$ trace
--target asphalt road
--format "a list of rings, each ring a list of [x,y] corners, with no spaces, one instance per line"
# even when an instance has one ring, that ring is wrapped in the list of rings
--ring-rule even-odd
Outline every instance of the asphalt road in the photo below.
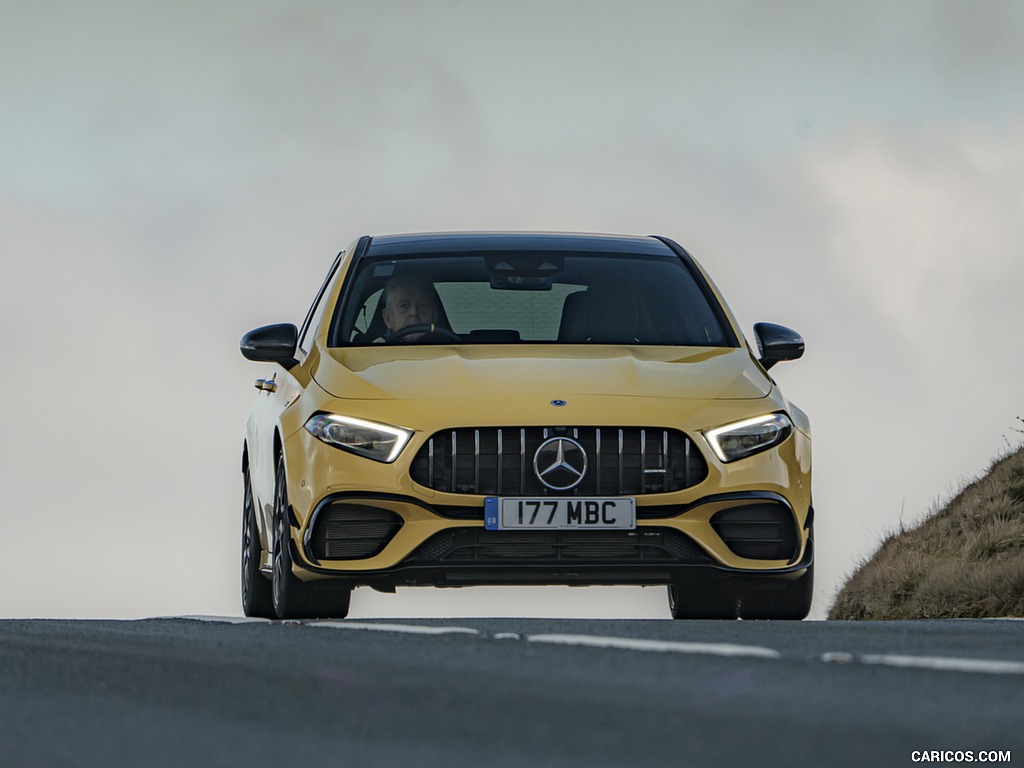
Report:
[[[1024,621],[966,621],[879,623],[802,622],[558,621],[514,618],[280,623],[164,619],[125,621],[0,620],[0,766],[247,766],[587,766],[879,766],[919,764],[919,752],[950,751],[937,757],[1024,761]]]

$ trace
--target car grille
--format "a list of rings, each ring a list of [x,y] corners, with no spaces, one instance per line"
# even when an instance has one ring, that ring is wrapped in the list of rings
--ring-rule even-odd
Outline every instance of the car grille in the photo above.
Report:
[[[799,539],[794,516],[784,505],[769,502],[724,510],[714,515],[709,523],[730,550],[740,557],[752,559],[777,560],[790,560],[796,557]]]
[[[319,560],[339,560],[368,558],[380,553],[402,526],[402,518],[392,511],[363,504],[332,502],[317,511],[310,537],[311,553]]]
[[[423,561],[447,563],[510,563],[551,564],[555,563],[596,564],[620,561],[637,562],[693,564],[710,562],[710,558],[689,536],[675,530],[647,528],[633,531],[530,531],[526,532],[490,531],[479,528],[446,530],[433,536],[411,555],[407,562]]]
[[[672,429],[609,427],[566,427],[532,428],[460,428],[435,433],[420,449],[412,461],[411,474],[414,482],[440,492],[505,496],[538,496],[549,495],[582,496],[637,495],[678,491],[698,484],[707,477],[707,464],[686,434]],[[588,466],[582,481],[571,490],[552,490],[542,484],[533,468],[534,454],[544,441],[555,436],[571,437],[581,445],[587,454]]]

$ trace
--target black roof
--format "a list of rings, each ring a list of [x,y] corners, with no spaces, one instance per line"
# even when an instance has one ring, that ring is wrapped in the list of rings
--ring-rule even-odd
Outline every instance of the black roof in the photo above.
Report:
[[[433,233],[403,234],[372,236],[368,252],[375,256],[395,256],[410,254],[494,251],[568,251],[625,253],[641,255],[673,256],[677,255],[665,240],[652,236],[640,236],[575,233],[527,232],[439,232]]]

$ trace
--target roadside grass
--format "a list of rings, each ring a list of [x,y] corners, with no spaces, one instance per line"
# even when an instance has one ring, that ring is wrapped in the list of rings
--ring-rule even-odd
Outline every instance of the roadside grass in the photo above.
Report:
[[[986,475],[964,487],[951,501],[908,530],[896,531],[885,538],[876,553],[861,564],[839,592],[827,616],[834,620],[872,620],[1024,616],[1024,447],[997,459]]]

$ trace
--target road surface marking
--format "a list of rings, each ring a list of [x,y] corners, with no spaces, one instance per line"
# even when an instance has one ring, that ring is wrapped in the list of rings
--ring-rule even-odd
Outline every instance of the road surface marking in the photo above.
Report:
[[[1024,662],[1001,660],[988,660],[961,658],[923,657],[900,655],[866,655],[859,658],[863,664],[882,665],[894,667],[928,669],[942,671],[950,671],[995,674],[1024,674]]]
[[[185,616],[175,616],[155,617],[159,619],[174,620],[187,620],[212,623],[242,624],[249,623],[270,623],[270,619],[254,617],[237,617],[221,616],[199,615],[187,615]]]
[[[475,629],[462,627],[432,626],[393,624],[362,623],[345,621],[326,621],[314,621],[306,622],[306,626],[342,629],[364,630],[425,635],[463,634],[478,635],[479,631]]]
[[[772,649],[756,646],[710,643],[695,643],[580,635],[547,634],[549,635],[532,635],[525,638],[530,642],[654,652],[666,652],[736,657],[745,656],[772,659],[780,659],[782,654]]]

